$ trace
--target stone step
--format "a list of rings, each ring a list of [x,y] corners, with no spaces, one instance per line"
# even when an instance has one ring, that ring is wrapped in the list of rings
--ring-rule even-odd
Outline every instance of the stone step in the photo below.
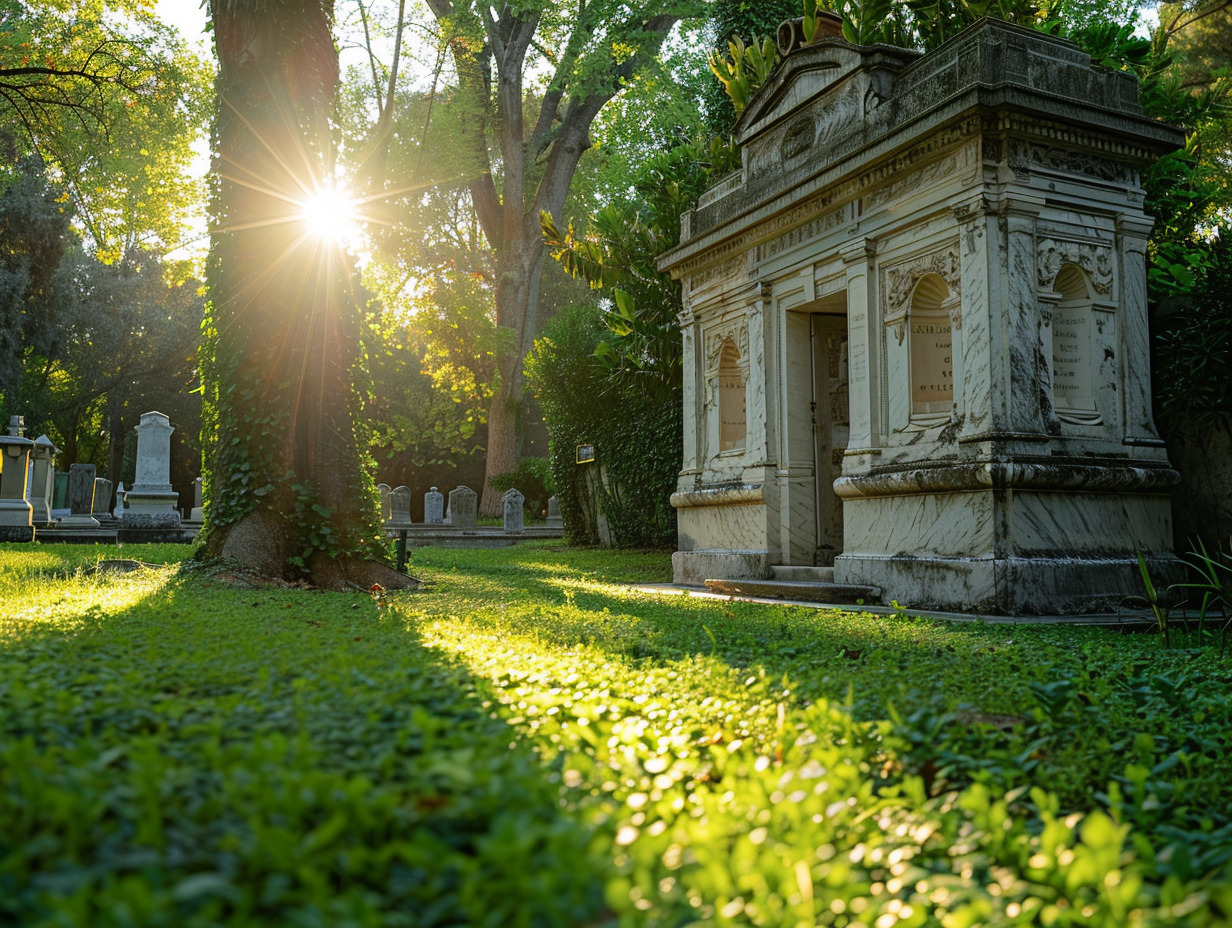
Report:
[[[795,565],[777,565],[770,568],[774,580],[805,581],[825,583],[834,583],[834,567]]]
[[[710,592],[728,595],[788,599],[809,602],[843,604],[876,604],[880,602],[882,591],[875,587],[807,580],[705,579],[705,585]]]

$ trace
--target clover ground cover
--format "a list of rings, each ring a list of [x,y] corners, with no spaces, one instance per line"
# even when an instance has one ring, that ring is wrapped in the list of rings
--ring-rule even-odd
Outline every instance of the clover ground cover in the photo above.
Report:
[[[1228,773],[1230,665],[1214,652],[1162,652],[1153,638],[1090,629],[971,626],[849,613],[641,596],[621,584],[665,578],[666,556],[581,551],[541,543],[497,552],[417,550],[411,569],[427,581],[422,592],[384,599],[288,590],[239,590],[164,568],[99,579],[74,572],[99,551],[10,546],[0,556],[0,920],[32,925],[441,925],[762,924],[766,925],[1223,924],[1232,916],[1232,773]],[[175,561],[182,547],[133,554],[144,561]]]

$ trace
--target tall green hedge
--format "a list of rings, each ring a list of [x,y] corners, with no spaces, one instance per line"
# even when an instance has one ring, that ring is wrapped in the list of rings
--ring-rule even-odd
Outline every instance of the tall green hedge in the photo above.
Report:
[[[678,395],[662,396],[618,386],[617,379],[594,353],[608,331],[598,306],[585,304],[563,309],[538,341],[527,360],[527,376],[544,412],[550,439],[550,463],[566,531],[572,543],[590,545],[602,543],[598,523],[600,512],[607,522],[612,544],[622,547],[663,547],[675,544],[676,517],[669,500],[681,464],[682,412]],[[597,459],[591,464],[576,464],[576,449],[579,444],[594,444]]]

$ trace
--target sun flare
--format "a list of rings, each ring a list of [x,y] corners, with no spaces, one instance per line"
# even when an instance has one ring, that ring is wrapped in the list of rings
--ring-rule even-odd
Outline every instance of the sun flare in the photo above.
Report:
[[[358,230],[358,203],[344,187],[331,185],[322,188],[308,196],[301,204],[300,217],[310,235],[319,239],[340,242],[346,241],[354,237]]]

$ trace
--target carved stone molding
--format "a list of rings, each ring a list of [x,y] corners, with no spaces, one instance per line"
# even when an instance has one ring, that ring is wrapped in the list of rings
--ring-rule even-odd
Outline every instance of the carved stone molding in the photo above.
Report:
[[[1086,271],[1096,292],[1102,294],[1111,293],[1114,276],[1111,246],[1101,243],[1081,242],[1044,237],[1037,240],[1037,277],[1039,286],[1051,289],[1058,273],[1065,264],[1073,264]]]
[[[739,351],[739,365],[743,377],[747,380],[749,376],[749,332],[747,318],[737,322],[733,322],[713,330],[706,335],[707,376],[713,376],[717,374],[724,345],[730,339]]]
[[[754,261],[759,264],[779,253],[801,243],[817,237],[825,232],[838,226],[844,221],[844,208],[839,208],[816,217],[808,222],[755,247]]]
[[[1028,173],[1036,169],[1050,170],[1097,179],[1126,186],[1136,186],[1138,181],[1137,172],[1132,166],[1085,152],[1049,146],[1020,139],[1010,140],[1007,162],[1016,174]]]
[[[956,302],[961,293],[961,261],[958,243],[951,243],[943,249],[890,268],[886,270],[886,316],[891,319],[903,312],[907,301],[914,287],[925,274],[934,273],[941,277],[949,289],[951,296]]]

